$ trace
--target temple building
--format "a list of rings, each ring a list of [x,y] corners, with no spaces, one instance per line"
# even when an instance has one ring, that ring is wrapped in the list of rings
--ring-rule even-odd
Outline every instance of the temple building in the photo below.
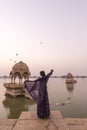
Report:
[[[68,73],[66,77],[66,83],[76,83],[77,81],[73,79],[73,75],[70,73]]]
[[[4,83],[4,87],[6,88],[6,94],[10,95],[14,97],[18,96],[23,95],[26,97],[31,98],[31,95],[30,97],[27,91],[24,87],[24,83],[23,85],[24,80],[28,80],[30,75],[31,75],[31,74],[27,65],[21,61],[20,62],[15,64],[12,68],[12,69],[10,73],[11,82],[9,83]]]

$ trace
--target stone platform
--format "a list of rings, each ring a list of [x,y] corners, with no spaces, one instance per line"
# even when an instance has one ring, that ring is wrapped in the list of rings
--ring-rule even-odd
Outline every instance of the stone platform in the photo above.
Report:
[[[36,112],[30,111],[26,112],[22,112],[19,118],[17,119],[0,119],[0,130],[87,130],[87,118],[63,118],[60,112],[58,111],[53,111],[52,110],[51,115],[49,119],[43,119],[43,120],[38,118],[36,114]]]

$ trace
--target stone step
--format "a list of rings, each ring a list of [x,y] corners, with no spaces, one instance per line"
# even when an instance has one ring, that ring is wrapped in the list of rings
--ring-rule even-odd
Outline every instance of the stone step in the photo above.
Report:
[[[39,119],[36,114],[36,112],[31,112],[33,111],[29,112],[31,111],[27,112],[22,112],[22,113],[19,118],[15,126],[14,126],[13,130],[69,130],[69,128],[67,126],[65,121],[59,111],[53,111],[52,110],[51,115],[49,119]]]
[[[64,119],[69,128],[69,130],[87,130],[87,118],[66,118]]]
[[[63,118],[60,112],[58,111],[53,111],[52,110],[51,115],[49,119],[39,119],[37,116],[36,112],[30,111],[26,112],[28,111],[24,112],[22,112],[19,118],[20,119],[0,119],[0,130],[87,130],[87,118]]]
[[[12,130],[15,125],[17,121],[16,119],[0,119],[0,130]]]

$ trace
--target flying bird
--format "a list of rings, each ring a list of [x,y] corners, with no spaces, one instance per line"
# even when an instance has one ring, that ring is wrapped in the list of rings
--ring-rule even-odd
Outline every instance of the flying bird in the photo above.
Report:
[[[40,44],[43,44],[43,42],[40,42]]]
[[[18,53],[16,53],[16,56],[18,56]]]

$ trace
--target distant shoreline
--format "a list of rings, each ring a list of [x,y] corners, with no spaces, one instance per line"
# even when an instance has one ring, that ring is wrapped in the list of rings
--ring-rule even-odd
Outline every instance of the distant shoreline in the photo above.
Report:
[[[65,75],[63,76],[52,76],[49,78],[63,78],[63,79],[67,77]],[[87,76],[73,76],[73,78],[87,78]],[[4,78],[5,79],[9,78],[10,80],[10,76],[5,76],[7,75],[3,76],[0,76],[0,78]],[[30,76],[30,78],[38,78],[40,76]]]

